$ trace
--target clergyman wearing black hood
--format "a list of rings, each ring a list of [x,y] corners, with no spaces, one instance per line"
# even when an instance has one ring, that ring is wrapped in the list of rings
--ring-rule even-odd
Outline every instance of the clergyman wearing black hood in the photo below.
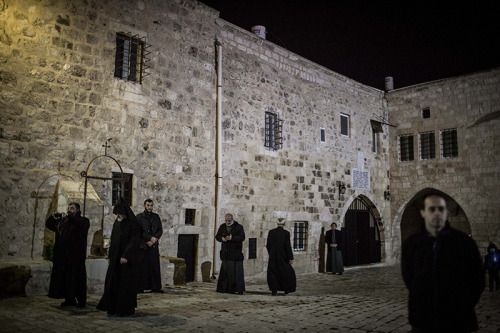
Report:
[[[125,200],[122,197],[112,211],[117,217],[113,225],[110,245],[108,259],[109,264],[105,280],[104,293],[97,307],[98,310],[107,311],[108,315],[117,316],[129,316],[134,314],[137,306],[137,293],[139,282],[139,270],[140,262],[139,253],[140,251],[139,246],[141,234],[141,228],[136,217]]]
[[[144,290],[150,290],[156,293],[163,293],[161,286],[161,277],[159,251],[159,240],[163,232],[161,220],[158,214],[153,213],[154,203],[152,199],[146,199],[144,202],[144,211],[136,216],[142,228],[142,234],[140,247],[141,249],[141,266],[140,271],[141,281],[139,287],[139,292],[144,292]]]
[[[48,296],[51,298],[64,298],[65,300],[60,306],[76,306],[83,308],[86,303],[86,270],[85,263],[87,251],[87,237],[90,224],[89,219],[81,216],[79,203],[69,203],[67,210],[67,214],[63,213],[54,213],[46,220],[46,227],[50,230],[55,232],[55,241],[53,253],[53,264]]]
[[[221,243],[220,257],[222,261],[216,292],[229,293],[235,293],[242,294],[245,290],[243,263],[244,258],[242,251],[242,244],[245,239],[245,233],[242,225],[233,220],[233,214],[226,214],[225,219],[225,223],[220,226],[215,239]]]

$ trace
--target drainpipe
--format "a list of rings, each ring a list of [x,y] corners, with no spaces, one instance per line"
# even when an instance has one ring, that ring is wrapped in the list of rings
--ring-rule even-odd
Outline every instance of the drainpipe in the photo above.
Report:
[[[217,233],[220,210],[220,202],[222,186],[222,141],[221,137],[222,125],[222,102],[221,104],[222,95],[221,91],[222,87],[222,44],[215,35],[215,39],[217,70],[217,98],[216,129],[216,175],[215,173],[216,181],[215,206],[214,233],[213,238],[213,254],[212,279],[215,280],[216,262],[216,254],[217,242],[215,238]]]

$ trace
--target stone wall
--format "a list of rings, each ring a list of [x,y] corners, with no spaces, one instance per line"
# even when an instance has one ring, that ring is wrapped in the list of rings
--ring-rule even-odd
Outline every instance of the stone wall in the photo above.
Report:
[[[392,200],[391,207],[394,220],[393,237],[396,241],[392,247],[395,256],[399,255],[401,231],[402,216],[409,202],[420,192],[427,189],[436,189],[448,195],[453,208],[449,213],[457,219],[451,223],[464,231],[469,231],[484,254],[489,242],[500,243],[500,232],[499,223],[500,209],[498,204],[500,176],[500,68],[493,70],[442,80],[395,90],[386,94],[391,123],[397,125],[390,133],[391,188]],[[440,130],[457,128],[458,157],[453,158],[443,158],[440,143]],[[434,131],[436,135],[436,159],[421,160],[419,154],[418,133]],[[401,163],[398,156],[398,136],[414,133],[414,144],[415,160]],[[422,111],[425,107],[430,109],[430,118],[423,118]],[[415,209],[414,214],[419,214]]]
[[[119,170],[113,161],[95,158],[104,154],[103,144],[108,143],[107,154],[115,158],[125,172],[133,174],[133,208],[138,214],[146,197],[152,198],[162,219],[165,232],[161,242],[161,255],[176,256],[178,234],[198,234],[197,279],[201,277],[200,263],[213,260],[214,228],[224,220],[214,221],[216,77],[214,35],[223,43],[222,85],[223,191],[221,201],[221,216],[230,211],[244,226],[248,237],[257,238],[257,259],[245,260],[246,276],[264,276],[267,263],[264,247],[268,230],[275,227],[276,214],[285,214],[291,232],[295,221],[308,221],[307,250],[295,252],[297,272],[313,272],[318,270],[318,244],[321,228],[342,220],[349,204],[359,195],[366,196],[387,226],[391,221],[389,203],[383,200],[383,192],[389,183],[388,131],[379,134],[379,153],[373,153],[370,120],[385,116],[383,93],[330,71],[218,18],[218,12],[196,1],[42,1],[8,0],[0,15],[0,108],[0,166],[4,171],[0,180],[0,229],[0,258],[38,258],[43,254],[44,221],[53,209],[55,186],[62,179],[84,182],[79,173],[91,165],[89,174],[106,177]],[[148,74],[141,85],[114,78],[116,32],[126,32],[146,38],[151,50]],[[266,111],[275,112],[283,121],[283,148],[272,152],[264,147],[264,116]],[[111,185],[110,181],[90,180],[104,205],[104,226],[109,230],[113,220],[111,209]],[[352,169],[360,167],[370,171],[370,189],[359,190],[351,187]],[[350,116],[350,136],[340,136],[340,113]],[[195,226],[184,225],[185,208],[197,209]],[[346,195],[340,199],[337,191],[340,181],[347,185]],[[100,225],[102,216],[89,216],[93,225]],[[391,243],[390,235],[383,233],[385,250]],[[320,128],[325,128],[326,142],[320,143]],[[245,258],[248,254],[247,240],[244,244]]]

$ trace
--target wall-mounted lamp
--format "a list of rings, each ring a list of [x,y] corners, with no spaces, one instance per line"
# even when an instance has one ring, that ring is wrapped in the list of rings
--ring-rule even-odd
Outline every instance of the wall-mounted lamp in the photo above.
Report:
[[[341,195],[342,196],[345,194],[346,188],[344,184],[339,184],[339,200],[341,199]]]
[[[389,190],[385,191],[384,192],[384,198],[386,201],[390,201],[391,197],[391,195],[389,191]]]

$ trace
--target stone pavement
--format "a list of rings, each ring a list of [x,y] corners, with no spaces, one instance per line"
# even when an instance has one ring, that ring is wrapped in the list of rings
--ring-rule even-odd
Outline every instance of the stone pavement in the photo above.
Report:
[[[243,295],[234,295],[215,293],[215,283],[194,282],[184,286],[166,286],[164,294],[140,294],[138,298],[138,308],[135,316],[123,318],[111,317],[95,309],[101,295],[89,295],[86,309],[58,307],[61,302],[44,296],[15,297],[0,300],[0,332],[140,332],[323,332],[327,331],[342,332],[408,332],[410,328],[407,322],[407,292],[402,281],[399,266],[371,265],[363,267],[348,268],[342,276],[327,274],[305,274],[297,277],[297,292],[286,296],[279,293],[277,297],[271,296],[264,281],[246,281],[247,292]],[[500,332],[500,292],[485,291],[476,309],[480,324],[480,332]]]

